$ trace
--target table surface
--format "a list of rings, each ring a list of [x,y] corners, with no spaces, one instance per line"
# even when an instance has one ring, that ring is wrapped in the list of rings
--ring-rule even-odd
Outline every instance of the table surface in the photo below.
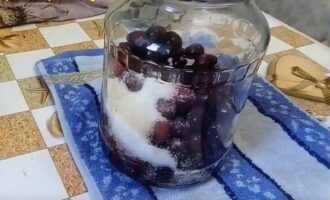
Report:
[[[38,60],[58,54],[65,51],[103,47],[102,31],[100,25],[104,15],[95,17],[63,22],[55,22],[26,25],[12,28],[0,29],[0,37],[4,35],[14,35],[11,40],[2,40],[6,43],[0,43],[0,186],[0,199],[37,199],[41,198],[59,200],[65,199],[80,200],[89,200],[87,189],[73,161],[64,139],[53,137],[49,132],[46,125],[47,121],[55,110],[49,92],[34,69],[34,63]],[[265,14],[271,29],[271,42],[265,58],[260,67],[259,73],[264,77],[269,62],[278,55],[295,54],[307,57],[319,65],[330,69],[330,48],[321,44],[272,17]],[[322,110],[324,115],[330,116],[330,109],[325,105],[295,98],[293,100],[305,108],[317,109]],[[20,45],[14,42],[17,37],[21,41]]]

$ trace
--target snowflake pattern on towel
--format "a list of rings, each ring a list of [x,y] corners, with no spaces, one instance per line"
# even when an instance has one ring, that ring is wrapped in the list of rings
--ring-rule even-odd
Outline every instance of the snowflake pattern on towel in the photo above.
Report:
[[[283,95],[279,95],[281,92],[276,89],[268,83],[261,78],[257,77],[251,87],[249,99],[256,105],[259,111],[273,119],[282,126],[293,140],[303,147],[314,157],[320,162],[329,168],[330,168],[330,152],[327,147],[330,143],[330,136],[326,135],[328,131],[326,128],[321,126],[318,122],[305,112],[298,108]]]
[[[77,71],[76,64],[75,66],[74,60],[72,57],[69,57],[65,58],[59,58],[53,61],[54,62],[44,63],[44,64],[48,74],[53,75],[57,75],[67,73],[72,73]]]
[[[234,147],[228,154],[223,165],[217,171],[214,176],[222,182],[231,189],[237,199],[258,199],[263,200],[282,199],[280,200],[292,199],[292,197],[285,192],[277,183],[264,173],[256,166],[234,145]]]

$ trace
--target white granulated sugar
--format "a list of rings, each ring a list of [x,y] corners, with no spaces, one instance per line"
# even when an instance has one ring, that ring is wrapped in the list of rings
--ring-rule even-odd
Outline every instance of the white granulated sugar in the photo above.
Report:
[[[155,147],[149,143],[148,138],[150,136],[152,128],[156,121],[163,120],[163,118],[157,110],[156,105],[159,98],[170,98],[173,96],[175,89],[175,85],[168,83],[163,83],[151,78],[146,78],[141,90],[136,92],[132,92],[127,89],[126,85],[117,78],[108,78],[108,109],[110,117],[111,131],[115,138],[131,156],[135,156],[142,160],[147,161],[156,166],[167,166],[175,168],[177,163],[174,157],[172,157],[169,151]]]
[[[136,92],[132,92],[127,89],[126,85],[117,78],[113,79],[109,78],[108,83],[108,104],[111,110],[114,110],[116,114],[122,118],[128,126],[133,128],[138,134],[144,137],[148,137],[150,135],[150,131],[155,122],[159,120],[163,119],[161,115],[158,111],[156,107],[157,101],[161,98],[170,98],[173,96],[175,89],[175,85],[168,83],[162,83],[154,79],[146,78],[141,90]]]

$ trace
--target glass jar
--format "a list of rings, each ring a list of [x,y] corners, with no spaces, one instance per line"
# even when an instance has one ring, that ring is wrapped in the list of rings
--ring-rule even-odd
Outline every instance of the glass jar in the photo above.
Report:
[[[105,55],[102,100],[101,136],[112,163],[120,170],[132,177],[145,183],[165,187],[170,187],[188,185],[202,181],[209,177],[213,169],[223,161],[232,144],[233,135],[239,115],[245,104],[249,89],[269,42],[269,30],[266,20],[252,0],[185,1],[175,0],[117,0],[107,14],[105,24]]]

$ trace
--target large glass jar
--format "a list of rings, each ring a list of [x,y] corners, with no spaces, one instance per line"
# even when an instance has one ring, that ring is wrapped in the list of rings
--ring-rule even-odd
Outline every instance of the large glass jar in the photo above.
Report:
[[[120,170],[132,177],[149,184],[166,187],[187,185],[199,182],[208,178],[214,168],[222,162],[232,143],[233,135],[239,114],[245,105],[249,89],[269,42],[269,29],[266,21],[252,0],[214,0],[210,1],[150,0],[117,0],[107,14],[105,24],[105,57],[102,102],[101,136],[112,163]]]

